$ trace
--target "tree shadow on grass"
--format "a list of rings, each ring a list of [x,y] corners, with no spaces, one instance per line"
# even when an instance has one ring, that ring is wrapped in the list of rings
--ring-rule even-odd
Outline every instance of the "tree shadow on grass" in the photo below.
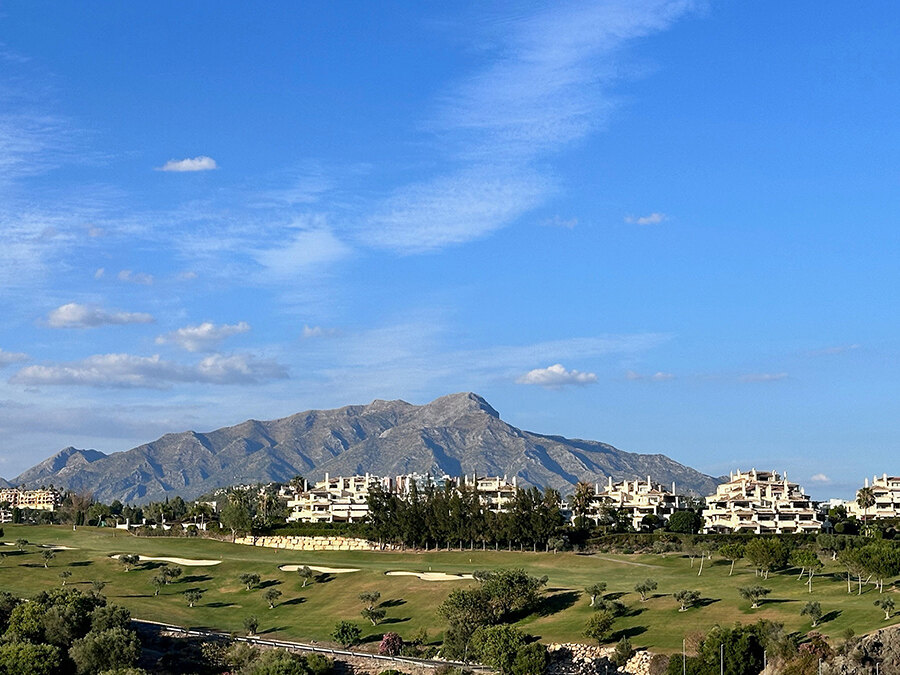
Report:
[[[332,581],[336,579],[336,575],[324,573],[316,576],[316,583],[327,583]]]
[[[624,637],[630,639],[647,632],[647,628],[644,626],[632,626],[634,627],[625,628],[615,632],[610,637],[610,642],[617,642]]]
[[[296,597],[298,598],[293,598],[282,602],[281,605],[287,605],[289,606],[294,605],[298,605],[306,602],[306,597]]]
[[[580,597],[581,593],[577,591],[564,591],[543,598],[536,612],[539,616],[549,616],[569,608],[573,606]]]
[[[379,623],[384,624],[391,624],[409,622],[410,618],[409,617],[401,618],[389,617],[384,619]]]
[[[265,630],[258,631],[257,635],[264,635],[276,632],[283,631],[287,630],[289,628],[285,626],[275,626],[269,628]]]
[[[838,618],[842,614],[842,610],[834,610],[827,613],[820,618],[819,623],[826,623],[834,620]]]
[[[85,561],[75,561],[67,564],[70,566],[73,567],[84,567],[89,566],[93,564],[93,561],[87,560]]]
[[[701,607],[706,607],[713,604],[721,601],[721,599],[715,598],[701,598],[694,603],[694,606]]]
[[[792,599],[773,598],[775,599],[765,599],[760,601],[760,606],[767,604],[775,604],[794,603],[799,601]]]
[[[212,608],[218,608],[231,607],[235,606],[235,603],[227,602],[212,602],[210,603],[206,603],[204,606]]]
[[[197,583],[207,581],[209,581],[213,578],[209,575],[203,574],[201,575],[185,576],[182,580],[183,583]]]
[[[282,584],[282,581],[275,579],[269,579],[271,580],[266,580],[259,583],[258,586],[259,589],[264,589],[268,588]]]
[[[621,616],[626,617],[632,617],[637,616],[643,613],[647,609],[642,606],[633,606],[628,608]]]
[[[400,606],[406,604],[407,600],[396,598],[398,599],[391,599],[383,601],[379,606],[387,608]]]
[[[373,634],[361,638],[359,644],[366,644],[371,643],[380,642],[383,636],[382,634]]]
[[[603,598],[609,600],[617,600],[627,594],[626,592],[614,592],[603,595]]]

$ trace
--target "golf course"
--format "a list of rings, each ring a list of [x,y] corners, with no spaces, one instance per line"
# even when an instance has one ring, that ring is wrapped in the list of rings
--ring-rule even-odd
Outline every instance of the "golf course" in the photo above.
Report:
[[[106,582],[103,591],[109,601],[129,608],[135,618],[242,633],[244,619],[252,614],[259,618],[259,634],[287,639],[328,642],[335,623],[344,618],[362,627],[364,648],[373,648],[384,632],[395,631],[406,639],[425,627],[431,640],[439,639],[445,627],[435,610],[452,590],[476,584],[470,577],[475,570],[522,567],[531,575],[548,577],[542,609],[516,624],[545,642],[585,642],[582,632],[592,611],[585,587],[600,582],[607,583],[605,598],[622,601],[627,609],[615,622],[613,640],[627,635],[634,645],[666,652],[680,650],[684,636],[720,624],[768,619],[783,623],[789,631],[811,631],[810,619],[799,612],[809,600],[820,602],[823,616],[816,630],[835,638],[851,627],[858,635],[897,621],[872,604],[880,595],[873,583],[863,586],[861,595],[847,593],[847,579],[841,568],[831,562],[813,579],[812,593],[791,569],[760,579],[745,561],[739,561],[729,577],[730,563],[714,555],[698,577],[699,561],[693,563],[682,554],[642,555],[460,551],[446,552],[305,552],[260,548],[201,538],[137,537],[124,531],[87,527],[6,525],[1,549],[0,588],[22,597],[64,584],[90,591],[94,581]],[[378,591],[386,616],[376,627],[361,617],[360,593]],[[756,610],[741,598],[737,588],[759,584],[772,590]],[[700,591],[700,601],[682,613],[672,594],[683,589]],[[163,565],[182,567],[182,574],[157,590],[152,581]],[[643,603],[633,587],[650,577],[658,586]],[[297,566],[322,570],[304,587]],[[129,570],[115,555],[141,555],[141,561]],[[273,609],[264,595],[272,587],[281,592]],[[259,580],[249,591],[240,576],[257,573]],[[199,590],[203,596],[190,607],[184,593]],[[894,595],[894,584],[885,582],[884,593]],[[45,561],[44,551],[53,550],[53,557]]]

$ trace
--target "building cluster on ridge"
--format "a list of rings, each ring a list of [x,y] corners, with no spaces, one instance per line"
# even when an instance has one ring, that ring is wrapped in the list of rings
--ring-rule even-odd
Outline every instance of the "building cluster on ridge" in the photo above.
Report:
[[[730,472],[728,481],[719,485],[715,494],[706,497],[702,513],[705,533],[745,532],[758,534],[813,533],[820,531],[826,519],[826,512],[807,495],[799,484],[789,481],[786,473],[752,470]],[[499,513],[514,497],[518,486],[516,478],[471,476],[434,478],[417,474],[382,477],[370,474],[334,478],[325,473],[325,479],[312,485],[284,486],[280,492],[290,511],[288,522],[362,522],[369,513],[367,497],[375,487],[400,496],[408,495],[413,482],[420,488],[428,484],[449,484],[456,489],[474,488],[486,509]],[[646,480],[626,480],[593,485],[587,517],[597,522],[608,509],[624,512],[626,521],[637,531],[645,528],[648,517],[654,517],[657,524],[663,524],[677,511],[683,509],[688,498],[677,492],[675,482],[670,487],[654,481],[648,475]],[[876,505],[864,510],[854,502],[842,502],[849,514],[871,519],[900,517],[900,478],[885,475],[871,481]]]
[[[61,493],[53,487],[31,490],[20,488],[12,488],[0,489],[0,523],[9,523],[13,518],[12,509],[28,509],[42,511],[55,511],[61,504]]]

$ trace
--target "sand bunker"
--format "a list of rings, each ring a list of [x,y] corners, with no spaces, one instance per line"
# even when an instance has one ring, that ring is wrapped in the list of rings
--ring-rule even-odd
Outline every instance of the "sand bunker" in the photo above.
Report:
[[[279,570],[287,572],[294,572],[304,567],[309,567],[310,570],[321,573],[332,574],[348,573],[361,571],[356,568],[335,568],[311,565],[288,564],[279,566]]]
[[[186,566],[211,566],[220,564],[222,560],[189,559],[177,557],[155,557],[139,555],[138,557],[140,561],[153,561],[166,562]],[[123,554],[117,554],[110,557],[118,559]]]
[[[422,572],[400,571],[387,571],[384,575],[393,576],[413,576],[425,581],[446,581],[469,580],[474,578],[472,574],[451,574],[439,572]]]
[[[56,550],[78,550],[74,547],[63,545],[39,544],[37,545],[41,548]]]

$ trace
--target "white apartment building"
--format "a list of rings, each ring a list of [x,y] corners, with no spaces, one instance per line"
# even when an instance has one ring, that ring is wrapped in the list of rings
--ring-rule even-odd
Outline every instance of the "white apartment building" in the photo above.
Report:
[[[861,520],[869,520],[900,517],[900,477],[885,474],[880,477],[874,476],[870,484],[869,478],[865,478],[865,487],[871,488],[875,499],[875,504],[867,509],[862,509],[855,500],[850,500],[846,506],[849,515],[854,515]]]
[[[788,481],[787,474],[780,475],[775,471],[759,471],[752,469],[748,472],[732,472],[728,482],[719,485],[715,495],[707,497],[704,512],[704,532],[708,533],[740,531],[758,533],[788,533],[817,532],[822,528],[817,512],[810,499],[799,485]]]
[[[607,484],[603,486],[595,485],[595,495],[592,501],[592,508],[589,516],[595,521],[605,507],[628,512],[633,529],[640,531],[645,517],[649,515],[655,515],[664,523],[679,507],[679,498],[676,493],[676,487],[674,481],[669,491],[663,484],[653,482],[648,475],[646,481],[636,480],[627,480],[614,483],[612,477],[608,478]]]
[[[402,496],[408,495],[413,482],[420,490],[429,484],[441,486],[449,480],[454,486],[475,487],[484,505],[492,511],[499,512],[515,495],[517,484],[516,477],[510,482],[504,477],[479,477],[475,474],[455,479],[445,476],[437,480],[430,476],[408,474],[391,477],[380,477],[371,474],[333,477],[326,473],[323,481],[317,482],[311,489],[305,482],[303,491],[295,492],[291,487],[283,487],[280,493],[286,500],[290,512],[287,522],[359,522],[365,519],[369,512],[367,500],[369,493],[376,485],[387,491]]]
[[[0,503],[7,502],[10,509],[15,508],[54,511],[60,506],[61,500],[61,495],[57,490],[51,487],[33,490],[29,490],[17,488],[4,489],[0,490]]]

